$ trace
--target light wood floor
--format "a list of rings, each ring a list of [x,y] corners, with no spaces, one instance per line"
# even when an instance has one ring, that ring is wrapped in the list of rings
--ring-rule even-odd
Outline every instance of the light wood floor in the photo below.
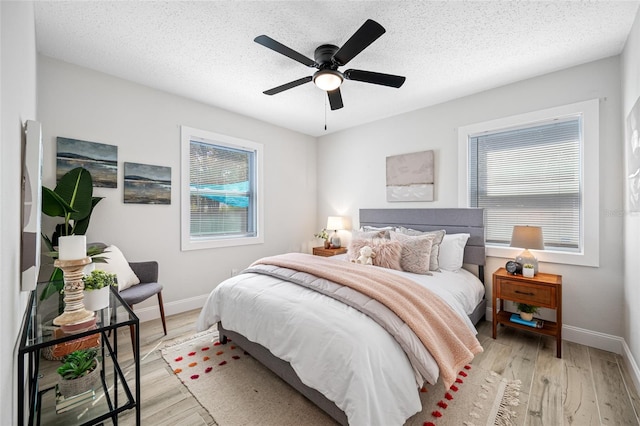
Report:
[[[563,342],[563,360],[555,357],[555,341],[551,338],[504,327],[499,327],[498,340],[491,339],[491,323],[484,322],[479,325],[479,339],[485,350],[472,363],[494,371],[508,378],[518,379],[522,381],[520,404],[526,404],[526,418],[519,418],[519,424],[535,426],[540,425],[574,425],[578,426],[597,425],[640,425],[640,399],[619,355],[569,342]],[[168,336],[163,336],[160,320],[141,323],[141,409],[143,425],[169,425],[176,426],[217,425],[212,417],[197,402],[178,380],[161,357],[158,349],[171,342],[185,339],[194,334],[194,327],[199,311],[192,311],[167,318]],[[132,356],[130,348],[128,330],[123,329],[119,337],[122,347],[119,357],[127,365],[131,364]],[[135,424],[132,412],[120,417],[119,424],[126,425]]]

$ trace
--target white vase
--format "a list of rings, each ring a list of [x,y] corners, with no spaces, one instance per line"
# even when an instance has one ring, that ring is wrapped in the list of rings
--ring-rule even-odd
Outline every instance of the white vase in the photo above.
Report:
[[[83,290],[84,298],[84,305],[87,310],[92,311],[96,311],[105,308],[109,306],[109,302],[110,290],[108,286],[97,290]]]
[[[523,268],[522,273],[524,277],[530,278],[534,277],[534,269],[532,268]]]

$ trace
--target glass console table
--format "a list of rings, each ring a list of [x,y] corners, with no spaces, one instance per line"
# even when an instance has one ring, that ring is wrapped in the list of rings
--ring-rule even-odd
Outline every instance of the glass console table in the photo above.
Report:
[[[129,327],[133,327],[135,333],[134,354],[139,354],[139,319],[117,293],[117,288],[111,287],[110,302],[109,307],[96,311],[96,328],[71,335],[60,333],[59,328],[52,325],[52,321],[58,314],[58,299],[55,294],[44,301],[40,301],[40,295],[47,283],[42,283],[32,292],[21,329],[18,359],[18,425],[81,425],[110,424],[117,425],[119,415],[128,410],[135,410],[135,424],[140,426],[140,362],[137,356],[129,356],[126,362],[118,359],[118,331],[123,327],[127,327],[125,342],[129,342]],[[64,345],[71,341],[73,346],[83,341],[88,345],[96,346],[101,356],[101,379],[94,387],[95,397],[87,402],[63,412],[56,412],[56,386],[58,375],[55,369],[62,364],[59,360],[48,360],[42,355],[47,351],[49,359],[64,351]]]

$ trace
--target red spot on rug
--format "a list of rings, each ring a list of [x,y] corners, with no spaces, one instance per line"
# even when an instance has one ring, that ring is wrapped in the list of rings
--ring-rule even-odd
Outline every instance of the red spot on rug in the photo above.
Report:
[[[210,349],[211,348],[207,346],[202,348],[201,347],[201,351],[206,351]]]
[[[459,378],[456,378],[455,382],[458,383],[463,383],[463,380]]]
[[[423,426],[437,426],[434,423],[430,422],[424,422]]]
[[[467,373],[463,372],[465,371],[461,371],[460,370],[459,375],[463,377],[467,377]]]
[[[224,353],[224,351],[219,351],[215,354],[218,356]]]
[[[194,367],[198,365],[198,364],[197,362],[193,362],[188,365],[190,367]]]
[[[213,367],[208,367],[205,369],[205,373],[210,373],[208,372],[212,371]]]
[[[452,400],[453,398],[453,396],[448,392],[446,393],[445,394],[445,398],[448,400]]]
[[[421,386],[423,387],[420,389],[420,392],[424,393],[428,392],[427,388],[425,386]]]
[[[227,361],[223,361],[221,362],[217,365],[222,366],[228,363],[227,362]]]
[[[221,345],[221,342],[216,342],[215,341],[214,346],[218,346]]]
[[[199,378],[199,375],[195,374],[197,375],[192,375],[190,378],[193,380],[195,380]]]
[[[234,359],[235,360],[240,359],[240,356],[235,355],[231,357]]]
[[[204,358],[203,356],[203,361],[207,361],[211,358],[210,357],[206,356]]]
[[[175,358],[175,361],[178,362],[183,360],[183,357],[180,356],[180,357]]]
[[[431,412],[432,416],[439,418],[442,417],[442,413],[440,413],[440,412],[436,410],[436,411]]]
[[[173,373],[178,374],[182,372],[182,369],[180,368],[178,368],[173,371],[175,372]]]
[[[232,350],[236,349],[236,346],[232,345],[230,347],[231,351]]]
[[[448,406],[448,404],[441,400],[436,404],[441,408],[446,409]]]
[[[455,392],[456,392],[460,389],[455,385],[453,385],[450,387],[450,391],[451,390]]]
[[[468,370],[472,369],[471,368],[471,366],[469,365],[465,365],[464,368]]]
[[[189,356],[192,357],[190,356],[195,356],[196,354],[196,352],[191,352],[187,355]]]

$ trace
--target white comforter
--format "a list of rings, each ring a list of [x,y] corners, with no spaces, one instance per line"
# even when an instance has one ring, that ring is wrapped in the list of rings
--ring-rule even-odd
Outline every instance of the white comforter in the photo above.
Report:
[[[401,346],[378,324],[362,313],[333,299],[303,287],[271,277],[257,274],[241,274],[222,283],[212,291],[199,317],[196,328],[201,332],[222,319],[224,326],[267,348],[276,356],[290,363],[304,384],[319,391],[346,413],[351,425],[401,425],[421,408],[414,372]],[[462,282],[474,277],[465,271],[455,273],[447,272],[430,276],[418,276],[420,282],[438,294],[465,318],[471,304],[466,292],[461,290]],[[475,298],[482,285],[476,278],[473,293]],[[435,360],[432,364],[434,381],[439,376]],[[467,318],[469,327],[475,329]]]

